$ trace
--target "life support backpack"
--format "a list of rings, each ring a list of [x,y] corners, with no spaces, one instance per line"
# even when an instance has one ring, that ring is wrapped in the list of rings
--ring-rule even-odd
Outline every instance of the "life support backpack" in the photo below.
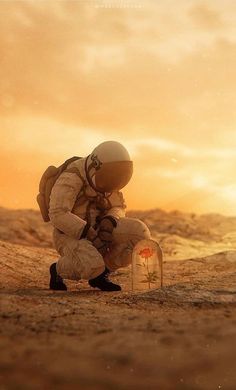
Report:
[[[58,167],[53,166],[49,166],[45,171],[42,176],[39,185],[39,193],[37,196],[37,202],[39,206],[42,216],[42,217],[45,222],[49,222],[50,221],[49,214],[49,209],[50,195],[53,187],[56,181],[64,170],[66,170],[67,166],[71,163],[77,160],[81,159],[81,157],[74,156],[66,160],[63,164]]]

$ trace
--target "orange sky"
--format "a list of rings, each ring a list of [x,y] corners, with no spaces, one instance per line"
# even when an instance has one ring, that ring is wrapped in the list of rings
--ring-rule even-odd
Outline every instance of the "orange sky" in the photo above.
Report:
[[[235,0],[180,0],[150,1],[146,0],[36,1],[0,1],[0,128],[1,136],[0,205],[15,208],[38,208],[35,199],[41,174],[48,165],[58,165],[72,155],[88,155],[98,143],[110,139],[122,142],[129,150],[134,162],[135,172],[132,180],[124,191],[129,209],[140,208],[145,209],[158,207],[198,212],[219,212],[227,214],[235,214],[236,185],[235,181],[236,145],[236,4]]]

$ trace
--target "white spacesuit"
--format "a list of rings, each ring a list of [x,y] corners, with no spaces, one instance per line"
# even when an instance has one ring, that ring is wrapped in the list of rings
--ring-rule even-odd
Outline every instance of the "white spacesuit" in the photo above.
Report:
[[[98,145],[89,156],[72,162],[59,177],[54,185],[50,196],[49,215],[54,228],[53,234],[55,247],[61,256],[51,270],[51,282],[50,287],[54,289],[66,289],[62,278],[77,280],[82,279],[88,279],[90,285],[107,291],[120,289],[120,287],[110,282],[107,276],[109,272],[127,266],[131,263],[132,249],[138,241],[150,237],[150,232],[147,226],[141,221],[137,219],[124,217],[126,207],[121,190],[129,181],[133,172],[133,164],[127,151],[120,143],[113,141],[108,141]]]

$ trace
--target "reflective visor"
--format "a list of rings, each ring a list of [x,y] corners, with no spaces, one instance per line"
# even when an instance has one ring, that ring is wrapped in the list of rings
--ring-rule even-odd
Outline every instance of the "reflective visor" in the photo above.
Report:
[[[110,192],[121,189],[127,185],[131,178],[133,173],[133,161],[122,161],[120,162],[108,162],[101,165],[100,169],[96,171],[95,176],[95,183],[96,187],[99,191],[106,192]]]

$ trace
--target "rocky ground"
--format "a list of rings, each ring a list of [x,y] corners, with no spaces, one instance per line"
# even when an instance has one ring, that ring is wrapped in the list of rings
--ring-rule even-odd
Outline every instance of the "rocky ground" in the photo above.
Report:
[[[104,293],[89,288],[86,282],[68,282],[69,292],[53,292],[48,289],[48,267],[57,256],[50,242],[50,226],[42,225],[37,212],[25,211],[8,211],[0,208],[1,221],[0,226],[0,303],[1,307],[0,322],[0,389],[125,389],[189,389],[221,389],[234,390],[236,386],[236,252],[235,243],[236,219],[215,215],[203,217],[179,213],[149,212],[129,212],[132,216],[136,215],[148,223],[154,236],[161,241],[165,252],[164,275],[165,288],[141,293],[132,292],[130,286],[130,269],[119,270],[113,277],[124,288],[120,293]]]

